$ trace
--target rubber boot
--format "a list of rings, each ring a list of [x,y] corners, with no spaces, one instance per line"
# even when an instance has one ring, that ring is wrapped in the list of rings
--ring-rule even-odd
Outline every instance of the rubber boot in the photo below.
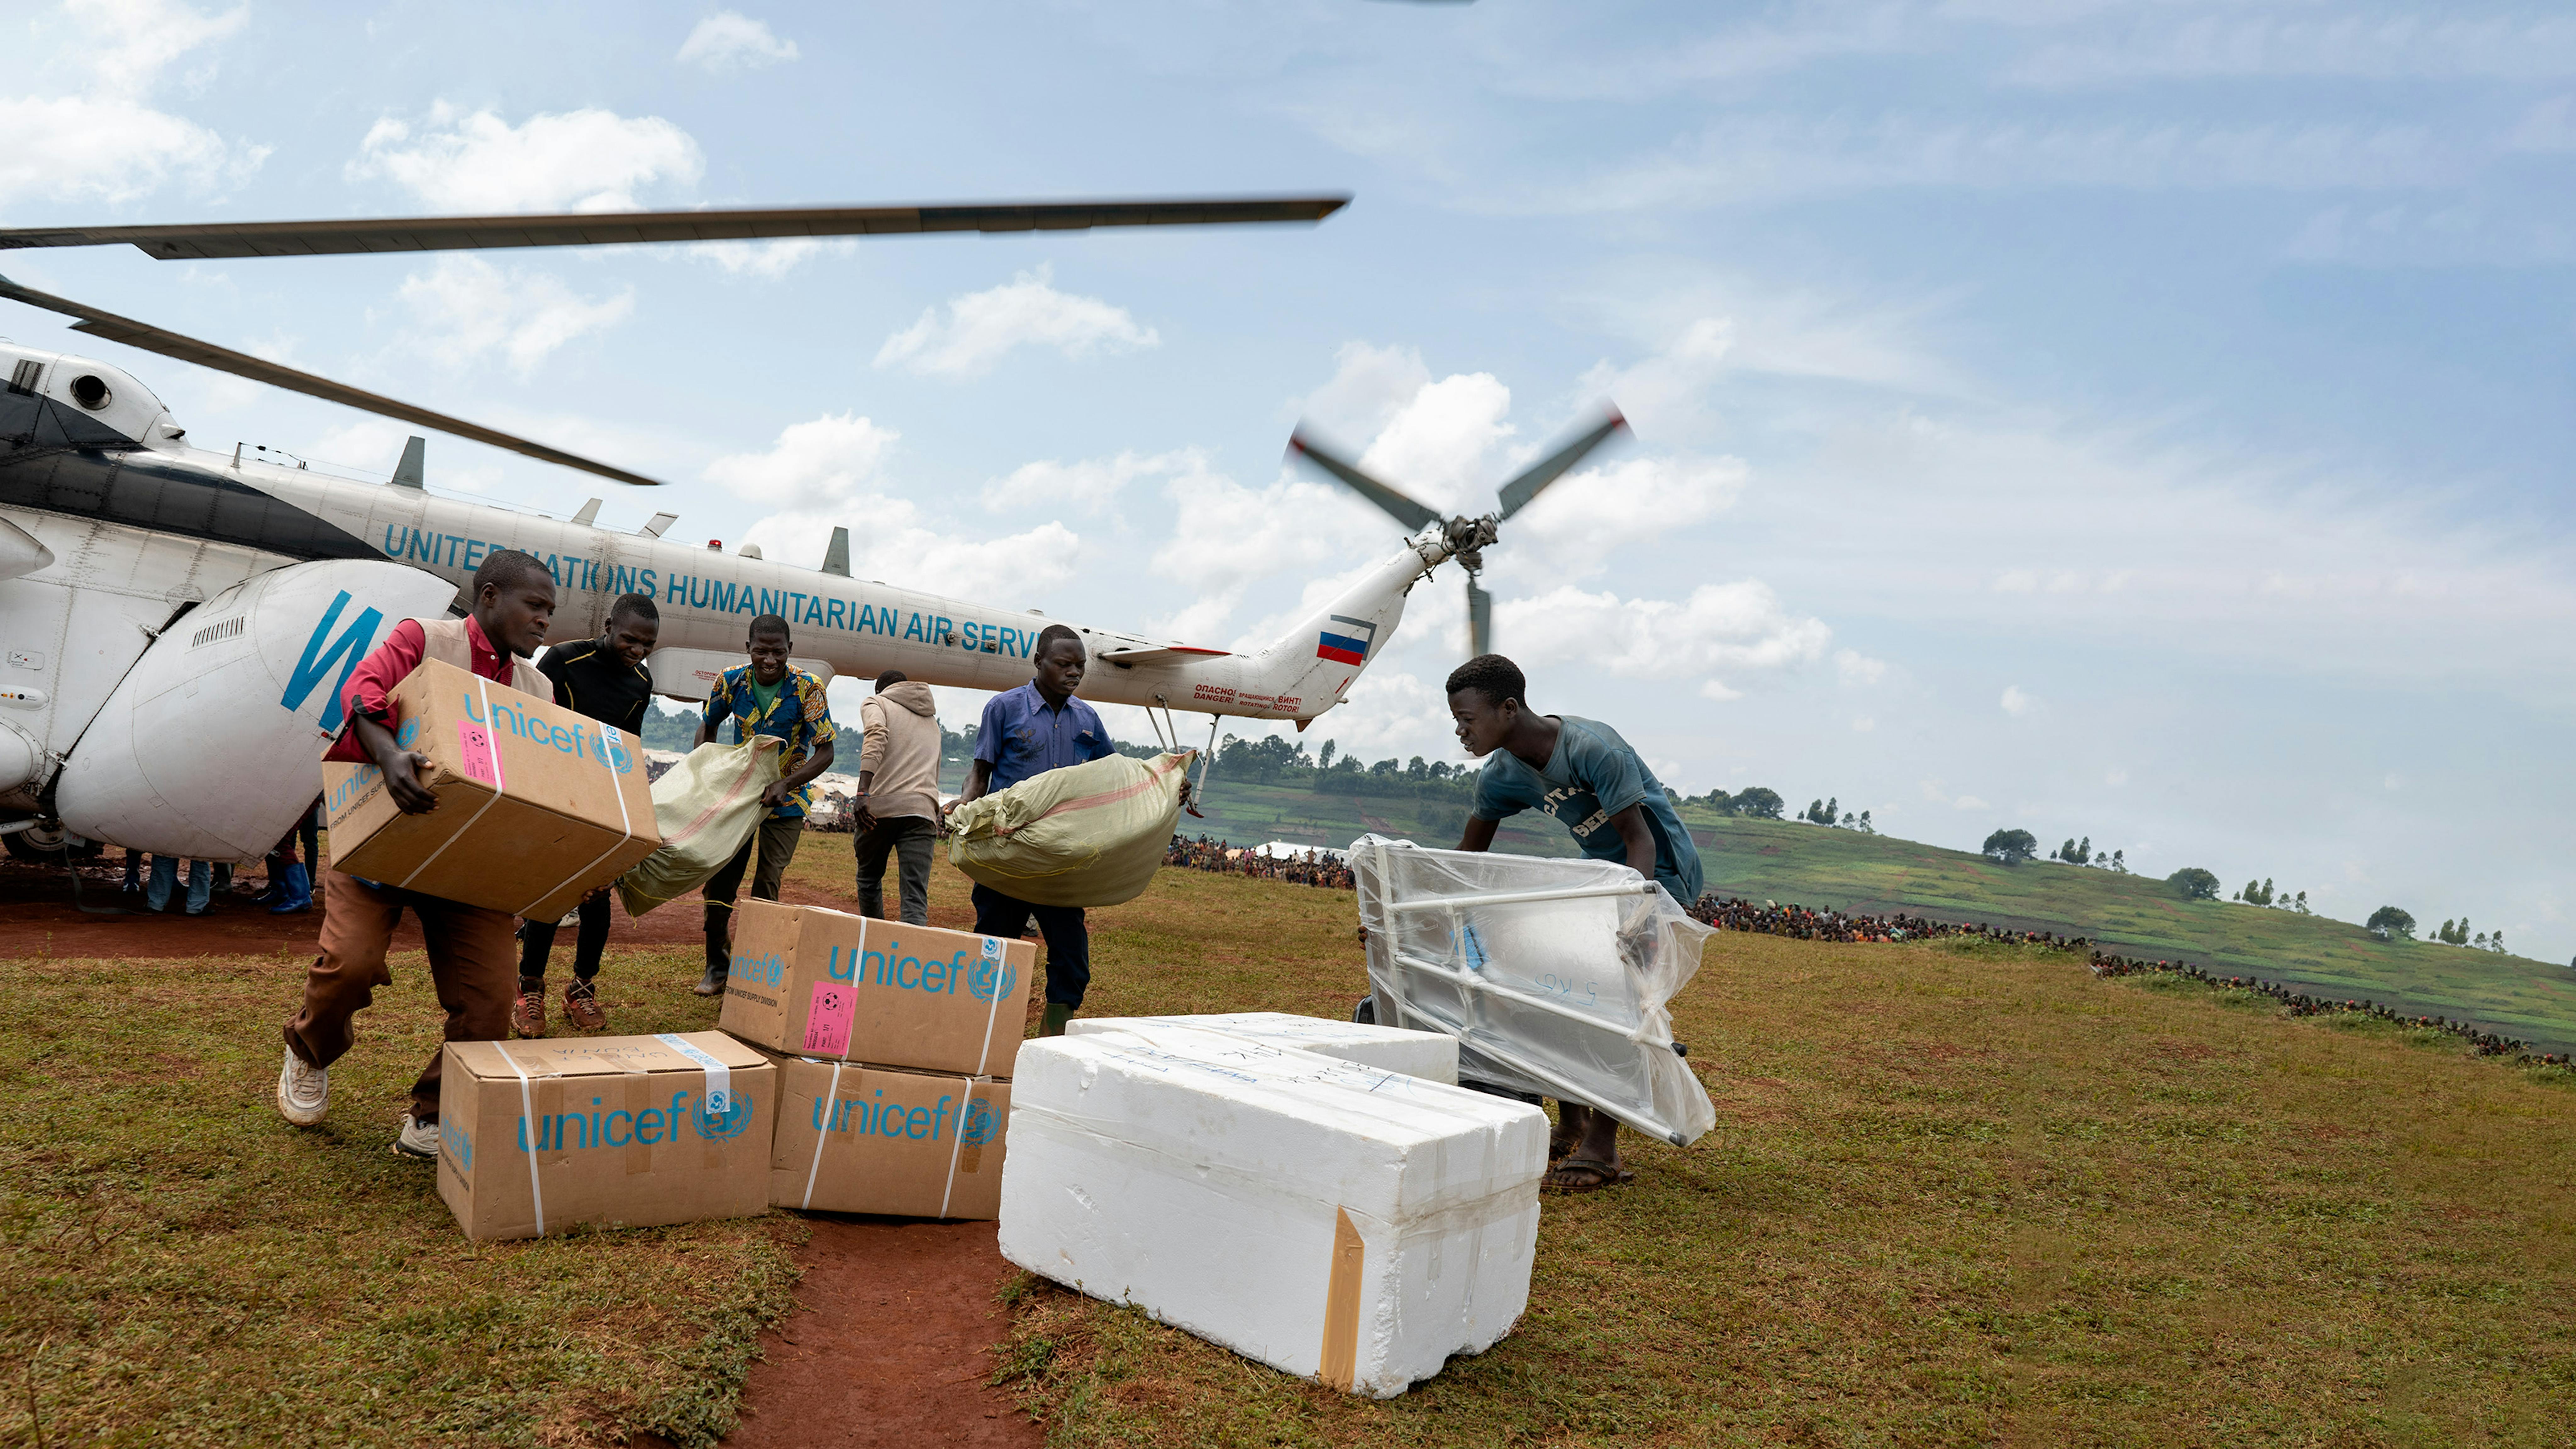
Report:
[[[270,908],[270,914],[298,913],[309,910],[312,903],[311,883],[305,865],[300,862],[287,864],[284,869],[278,900]]]
[[[1042,1038],[1064,1036],[1067,1024],[1074,1014],[1076,1007],[1050,1001],[1044,1004],[1039,1034]]]
[[[724,995],[729,977],[729,960],[726,944],[720,935],[710,934],[706,942],[706,965],[702,980],[693,989],[696,994],[707,997],[716,997]]]

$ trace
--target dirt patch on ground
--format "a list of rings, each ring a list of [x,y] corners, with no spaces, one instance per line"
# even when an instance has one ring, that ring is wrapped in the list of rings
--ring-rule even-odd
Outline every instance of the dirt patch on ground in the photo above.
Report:
[[[763,1358],[748,1375],[739,1427],[725,1442],[736,1449],[797,1449],[944,1446],[1040,1446],[1045,1436],[1005,1389],[988,1386],[995,1367],[992,1351],[1009,1329],[995,1292],[1013,1270],[997,1252],[995,1224],[815,1215],[811,1241],[797,1254],[806,1273],[797,1290],[798,1311],[762,1340]]]
[[[216,892],[203,916],[185,916],[176,897],[167,913],[149,913],[142,893],[121,894],[122,859],[110,857],[80,866],[78,886],[61,866],[36,866],[14,861],[0,863],[0,910],[13,928],[0,937],[0,958],[113,959],[189,958],[207,955],[309,955],[315,950],[320,911],[274,916],[252,898],[267,882],[256,866],[241,871],[235,889]],[[703,938],[701,902],[694,892],[635,920],[616,911],[611,946],[696,946]],[[789,903],[855,910],[851,896],[830,894],[789,880],[781,892]],[[834,851],[849,860],[848,836],[816,832],[799,845],[798,858],[815,851]],[[394,951],[423,949],[417,925],[407,916],[394,939]],[[971,922],[962,912],[953,923],[934,912],[933,924],[963,928]],[[570,932],[558,944],[557,955],[569,960]]]

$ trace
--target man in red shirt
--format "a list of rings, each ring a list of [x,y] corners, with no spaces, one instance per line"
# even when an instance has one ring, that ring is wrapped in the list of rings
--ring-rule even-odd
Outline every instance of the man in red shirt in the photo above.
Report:
[[[505,1040],[518,976],[511,915],[366,881],[334,868],[318,882],[325,903],[318,958],[310,969],[299,1008],[284,1024],[286,1052],[277,1091],[278,1108],[290,1123],[306,1127],[323,1121],[328,1103],[328,1069],[354,1042],[353,1018],[391,978],[384,962],[392,934],[406,908],[413,911],[424,935],[435,992],[446,1013],[445,1041]],[[417,778],[428,757],[404,750],[396,741],[387,693],[426,658],[435,658],[521,691],[551,699],[550,683],[522,659],[543,645],[555,603],[554,579],[544,564],[524,552],[501,549],[483,560],[472,580],[472,611],[464,620],[404,620],[351,672],[341,697],[349,726],[324,755],[325,760],[374,763],[397,807],[412,815],[436,810],[439,801]],[[409,1158],[436,1158],[442,1053],[435,1053],[416,1083],[393,1150]]]

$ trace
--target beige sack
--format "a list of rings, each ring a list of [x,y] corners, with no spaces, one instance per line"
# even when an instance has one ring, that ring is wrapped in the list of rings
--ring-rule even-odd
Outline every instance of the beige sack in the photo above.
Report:
[[[1180,793],[1197,750],[1185,750],[1142,761],[1120,755],[1049,771],[958,807],[950,817],[949,859],[972,879],[1016,899],[1040,905],[1087,907],[1120,904],[1140,894],[1163,862],[1180,809]]]
[[[779,739],[756,734],[746,745],[711,743],[699,746],[651,785],[655,815],[663,844],[616,883],[631,918],[701,886],[731,859],[770,811],[759,802],[764,789],[781,778]]]

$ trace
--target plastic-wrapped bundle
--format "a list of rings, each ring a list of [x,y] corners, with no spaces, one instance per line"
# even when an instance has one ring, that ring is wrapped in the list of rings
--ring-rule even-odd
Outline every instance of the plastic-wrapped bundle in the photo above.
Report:
[[[731,859],[769,811],[759,800],[766,786],[781,779],[779,740],[756,735],[747,744],[731,745],[711,742],[696,748],[651,785],[655,814],[663,845],[616,882],[630,917],[637,917],[702,885]]]
[[[1458,1039],[1460,1078],[1581,1103],[1676,1145],[1687,1145],[1715,1126],[1715,1112],[1705,1090],[1673,1047],[1668,1003],[1696,973],[1710,928],[1694,920],[1659,886],[1617,863],[1436,850],[1368,834],[1350,848],[1379,1024],[1440,1032]]]
[[[957,807],[950,817],[949,859],[970,878],[1015,899],[1041,905],[1084,907],[1117,905],[1140,895],[1165,857],[1180,808],[1179,795],[1196,750],[1183,750],[1143,761],[1117,755],[1045,772]]]

